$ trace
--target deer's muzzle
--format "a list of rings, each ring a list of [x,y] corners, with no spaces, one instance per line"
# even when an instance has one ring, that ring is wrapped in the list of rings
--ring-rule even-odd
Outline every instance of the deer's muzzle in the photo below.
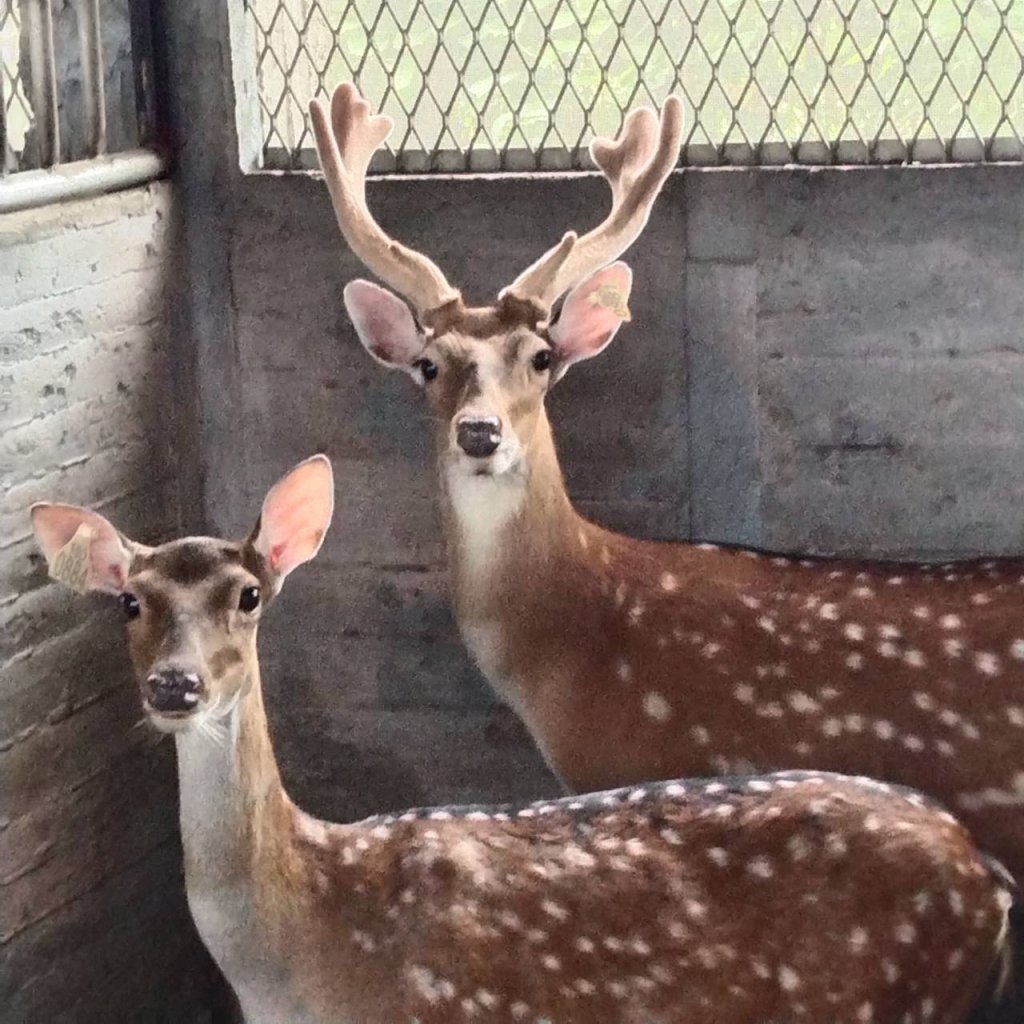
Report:
[[[160,714],[188,714],[197,709],[205,689],[201,678],[195,673],[188,673],[177,670],[166,670],[152,674],[145,679],[144,691],[147,705],[151,710]]]
[[[456,425],[456,441],[464,453],[474,458],[484,458],[494,454],[500,444],[502,436],[501,421],[496,417],[462,417]]]

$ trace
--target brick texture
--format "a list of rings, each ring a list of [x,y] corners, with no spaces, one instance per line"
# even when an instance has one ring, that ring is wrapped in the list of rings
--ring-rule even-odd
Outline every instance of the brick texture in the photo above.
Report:
[[[177,534],[184,527],[178,482],[186,455],[177,442],[174,348],[166,326],[167,285],[175,271],[170,186],[156,185],[122,194],[5,216],[0,224],[0,900],[0,1020],[5,1024],[112,1022],[203,1022],[211,1019],[214,974],[190,923],[182,887],[173,748],[139,725],[141,712],[126,660],[118,610],[110,599],[80,598],[50,582],[32,539],[27,509],[34,500],[53,499],[96,506],[132,536],[149,542]]]

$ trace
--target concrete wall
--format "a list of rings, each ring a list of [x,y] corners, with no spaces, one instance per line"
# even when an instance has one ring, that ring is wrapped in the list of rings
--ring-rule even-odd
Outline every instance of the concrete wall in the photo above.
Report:
[[[95,506],[132,536],[148,542],[180,533],[196,516],[195,496],[182,487],[192,459],[180,411],[184,340],[167,331],[169,284],[176,274],[174,204],[170,185],[160,184],[103,198],[8,215],[0,219],[0,1020],[7,1024],[42,1024],[129,1021],[189,1024],[209,1019],[212,972],[189,921],[182,888],[173,747],[137,725],[142,713],[125,657],[120,610],[112,599],[79,597],[51,582],[31,538],[27,508],[35,500],[54,499]]]
[[[552,413],[572,494],[595,519],[639,535],[704,538],[787,550],[918,557],[1019,551],[1024,545],[1024,171],[1018,167],[683,173],[672,177],[644,237],[628,258],[636,271],[632,322],[603,356],[574,370],[552,396]],[[427,801],[513,798],[556,789],[520,732],[501,716],[459,643],[447,605],[429,433],[419,393],[403,375],[386,373],[363,353],[343,311],[341,289],[363,272],[336,234],[324,185],[308,177],[262,175],[242,179],[235,189],[227,302],[235,326],[224,374],[240,406],[230,424],[206,434],[206,445],[229,454],[239,470],[207,483],[207,514],[215,529],[248,529],[264,489],[290,464],[320,449],[335,460],[339,491],[335,524],[319,562],[294,574],[264,627],[263,650],[270,709],[287,780],[298,798],[323,814],[353,814]],[[431,253],[472,300],[485,300],[566,228],[591,224],[606,204],[606,187],[594,177],[390,180],[370,184],[370,203],[393,233]]]

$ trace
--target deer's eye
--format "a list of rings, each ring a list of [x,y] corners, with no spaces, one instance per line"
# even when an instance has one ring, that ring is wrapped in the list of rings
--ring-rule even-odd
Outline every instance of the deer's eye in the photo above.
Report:
[[[138,617],[140,613],[140,603],[136,596],[130,593],[126,592],[120,595],[120,603],[125,614],[128,619],[134,619]]]
[[[413,364],[421,372],[425,382],[433,381],[438,375],[439,369],[436,363],[426,358],[421,358]]]
[[[258,587],[254,586],[250,586],[242,589],[239,597],[239,609],[244,612],[252,612],[257,608],[260,602],[260,591]]]
[[[534,370],[538,372],[544,372],[550,369],[551,363],[551,356],[552,354],[550,349],[541,349],[532,358],[531,362]]]

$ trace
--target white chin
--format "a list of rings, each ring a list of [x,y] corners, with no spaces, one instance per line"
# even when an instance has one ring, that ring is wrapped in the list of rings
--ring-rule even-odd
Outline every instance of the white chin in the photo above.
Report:
[[[493,455],[486,458],[474,458],[466,455],[460,451],[454,453],[454,462],[457,469],[460,474],[471,477],[500,477],[516,469],[519,463],[519,456],[518,449],[500,449]]]
[[[193,712],[186,715],[166,715],[147,707],[146,712],[149,720],[156,730],[162,733],[176,734],[185,732],[193,727],[197,718],[197,713]]]

